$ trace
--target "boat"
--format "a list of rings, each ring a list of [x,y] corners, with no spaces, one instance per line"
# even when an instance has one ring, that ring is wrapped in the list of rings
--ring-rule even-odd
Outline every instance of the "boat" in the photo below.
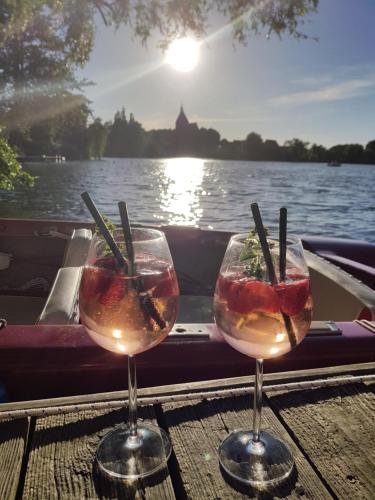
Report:
[[[28,156],[19,156],[17,157],[17,161],[24,163],[36,162],[39,163],[45,162],[50,163],[63,163],[66,161],[66,157],[61,155],[30,155]]]
[[[330,161],[327,165],[327,166],[334,167],[340,167],[342,164],[340,162],[336,161]]]
[[[81,273],[91,241],[93,224],[88,222],[0,219],[0,317],[7,319],[7,326],[0,330],[0,378],[7,400],[12,401],[118,390],[126,386],[126,363],[123,356],[109,352],[94,344],[79,321],[77,296]],[[219,269],[231,232],[176,226],[167,226],[159,228],[165,232],[177,272],[181,295],[180,313],[174,329],[165,341],[155,348],[137,356],[139,386],[167,384],[247,375],[252,372],[253,361],[230,347],[221,339],[213,321],[212,298]],[[363,326],[367,320],[370,329],[375,319],[375,245],[361,241],[312,237],[302,237],[310,272],[314,302],[314,322],[311,331],[301,345],[283,357],[266,361],[265,370],[273,372],[375,361],[375,334]]]

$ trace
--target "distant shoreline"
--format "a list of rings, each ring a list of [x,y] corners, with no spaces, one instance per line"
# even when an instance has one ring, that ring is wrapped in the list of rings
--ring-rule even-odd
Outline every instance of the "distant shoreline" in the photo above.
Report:
[[[163,160],[161,161],[176,160],[186,158],[194,160],[213,161],[227,162],[250,163],[280,164],[302,164],[323,165],[328,166],[328,163],[324,161],[320,161],[296,160],[295,161],[289,160],[251,160],[234,158],[232,159],[228,159],[209,157],[181,156],[175,157],[160,157],[156,158],[144,157],[105,157],[98,159],[76,160],[67,160],[72,162],[83,161],[104,161],[121,160],[125,159],[130,160]],[[371,163],[351,163],[345,162],[340,165],[343,166],[354,165],[375,166],[375,164]]]
[[[268,164],[272,165],[279,164],[291,165],[296,164],[304,164],[324,166],[329,166],[327,162],[321,161],[322,162],[303,160],[305,161],[298,161],[286,160],[282,161],[278,160],[260,160],[234,159],[208,158],[188,156],[181,156],[177,157],[162,157],[158,158],[140,157],[104,157],[96,159],[92,158],[88,159],[68,159],[60,163],[63,168],[65,164],[69,163],[100,162],[114,162],[117,160],[137,160],[141,161],[148,160],[153,161],[151,160],[165,161],[183,159],[199,160],[213,162],[227,162],[263,164]],[[59,163],[55,161],[41,160],[23,160],[22,158],[21,162],[23,166],[32,165],[46,165]],[[351,163],[345,162],[340,165],[340,167],[355,166],[368,166],[375,167],[375,164],[369,163]],[[337,170],[337,168],[333,168],[333,170]]]

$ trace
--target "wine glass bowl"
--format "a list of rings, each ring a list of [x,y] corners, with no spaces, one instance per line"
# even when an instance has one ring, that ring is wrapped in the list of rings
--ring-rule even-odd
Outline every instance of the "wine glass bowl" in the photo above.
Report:
[[[83,269],[79,295],[80,318],[88,333],[97,344],[106,349],[117,353],[127,355],[128,364],[129,412],[128,424],[116,428],[102,438],[96,453],[96,460],[100,470],[109,476],[124,479],[135,479],[151,475],[164,467],[171,453],[171,445],[168,435],[161,429],[145,422],[137,422],[137,405],[135,355],[155,347],[166,337],[174,325],[178,310],[179,293],[176,275],[166,239],[164,234],[158,230],[145,228],[135,228],[131,231],[134,260],[124,260],[124,266],[110,252],[105,241],[94,236],[86,264]],[[120,237],[117,241],[118,249],[123,250],[123,242]]]
[[[217,281],[214,299],[214,307],[215,321],[224,338],[232,347],[246,355],[256,358],[256,371],[254,397],[253,431],[238,430],[231,433],[221,444],[219,450],[220,464],[229,475],[239,481],[260,488],[277,485],[289,476],[293,468],[294,460],[288,447],[272,433],[260,431],[262,396],[263,360],[285,354],[294,348],[303,340],[310,326],[312,314],[312,301],[308,268],[304,260],[302,244],[298,238],[290,235],[286,240],[285,259],[280,257],[280,245],[276,239],[267,239],[272,263],[265,266],[264,249],[249,249],[249,234],[240,234],[232,237],[226,251]]]
[[[288,237],[286,257],[286,274],[284,282],[280,280],[278,240],[269,239],[271,254],[278,282],[274,286],[270,282],[264,265],[262,276],[257,276],[242,263],[240,257],[244,249],[248,234],[239,234],[231,238],[222,264],[215,291],[214,304],[215,320],[226,341],[235,349],[251,357],[265,359],[276,357],[288,352],[302,341],[310,327],[312,312],[312,301],[308,269],[303,256],[303,249],[300,240],[293,236]],[[290,318],[291,330],[286,329],[285,316]]]
[[[135,228],[133,232],[133,242],[137,275],[131,276],[118,266],[115,258],[107,252],[105,242],[98,238],[93,241],[87,263],[83,270],[79,298],[81,320],[92,339],[99,345],[111,351],[122,354],[135,355],[154,347],[166,337],[175,323],[178,307],[178,288],[177,279],[169,253],[163,252],[163,248],[166,244],[164,235],[155,230]],[[120,246],[122,242],[118,239]]]

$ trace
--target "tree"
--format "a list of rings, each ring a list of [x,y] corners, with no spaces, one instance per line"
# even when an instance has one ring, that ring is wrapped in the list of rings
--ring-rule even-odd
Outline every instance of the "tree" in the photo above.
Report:
[[[196,135],[196,143],[195,154],[205,157],[215,157],[217,153],[217,149],[219,145],[220,139],[220,134],[215,130],[211,128],[208,129],[204,128],[199,128]]]
[[[142,156],[144,145],[145,140],[143,127],[139,122],[135,120],[134,116],[131,112],[129,119],[125,137],[124,136],[125,146],[125,155],[131,157],[138,157]]]
[[[88,154],[89,158],[101,159],[104,153],[106,147],[107,141],[107,136],[108,132],[106,127],[101,122],[101,118],[96,118],[92,124],[88,127],[87,132],[87,142]]]
[[[243,141],[236,140],[232,141],[228,141],[225,139],[221,140],[218,148],[218,152],[219,158],[226,159],[243,159]]]
[[[113,123],[109,128],[107,150],[107,155],[113,157],[137,157],[142,156],[145,142],[145,132],[139,122],[135,120],[134,115],[131,113],[129,117],[129,122],[126,118],[125,110],[123,107],[120,112],[116,112]]]
[[[336,145],[328,149],[329,161],[336,161],[342,163],[346,161],[346,145]]]
[[[130,26],[136,36],[144,43],[155,30],[161,34],[161,44],[177,36],[190,32],[199,37],[206,31],[210,23],[208,14],[217,12],[232,24],[233,38],[240,43],[245,43],[251,33],[258,34],[262,32],[279,36],[284,34],[297,38],[307,38],[301,29],[304,17],[317,10],[319,0],[226,0],[198,0],[192,1],[170,0],[159,2],[152,0],[64,0],[9,0],[0,6],[0,43],[12,34],[22,31],[24,24],[34,17],[36,11],[43,9],[48,10],[65,23],[68,38],[79,40],[84,25],[94,25],[94,17],[99,13],[105,24],[117,26],[124,24]],[[76,47],[75,53],[85,57],[85,48],[79,43]],[[92,43],[92,36],[87,41]]]
[[[375,164],[375,140],[371,140],[373,141],[368,142],[364,151],[364,162],[368,164]]]
[[[210,0],[196,0],[192,2],[177,0],[167,0],[160,2],[148,0],[6,0],[0,3],[0,93],[2,97],[0,104],[0,123],[6,127],[6,134],[19,148],[36,151],[37,147],[49,152],[64,146],[69,151],[67,155],[77,157],[82,149],[82,130],[73,129],[60,136],[52,118],[60,116],[62,110],[57,106],[40,107],[40,97],[49,97],[51,102],[57,103],[69,93],[73,95],[82,88],[83,82],[77,82],[74,76],[75,70],[87,62],[92,49],[95,29],[95,17],[99,14],[105,24],[117,26],[125,23],[144,44],[153,31],[159,31],[162,46],[170,39],[188,32],[200,36],[206,31],[209,25],[208,14],[213,11],[219,12],[232,23],[234,40],[244,44],[251,33],[286,34],[295,38],[305,37],[301,29],[304,17],[317,9],[319,0],[240,0]],[[143,136],[138,125],[132,124],[132,134],[139,139]],[[121,150],[120,144],[115,140],[114,154]],[[77,141],[71,148],[70,140]],[[121,120],[122,128],[127,125]]]
[[[40,2],[36,1],[30,18],[25,20],[21,27],[4,34],[5,28],[0,33],[0,90],[2,97],[0,105],[0,121],[10,130],[17,128],[24,129],[29,127],[38,120],[42,120],[50,116],[47,112],[60,112],[58,108],[40,107],[39,103],[40,97],[48,97],[60,96],[80,88],[80,84],[74,77],[74,70],[87,61],[92,48],[93,26],[89,19],[80,8],[81,2],[60,2],[60,8],[51,9],[48,2]]]
[[[359,144],[348,144],[346,147],[346,162],[349,163],[361,163],[363,162],[364,150],[363,146]]]
[[[312,144],[308,153],[308,157],[309,161],[316,162],[326,162],[328,159],[328,154],[326,148],[323,146],[315,144]]]
[[[262,147],[263,151],[263,159],[269,161],[275,161],[282,160],[282,150],[276,140],[265,140]]]
[[[126,135],[127,126],[127,122],[125,114],[125,110],[126,109],[122,108],[121,112],[116,112],[114,118],[113,124],[110,126],[108,136],[107,146],[107,150],[106,154],[111,157],[120,157],[124,156],[124,138]]]
[[[283,147],[286,153],[286,159],[290,161],[302,162],[308,160],[308,150],[307,148],[309,143],[296,138],[285,142]]]
[[[145,157],[156,158],[165,157],[169,157],[172,151],[174,135],[172,130],[168,129],[161,129],[157,130],[152,130],[145,133],[145,140],[144,151],[143,153]]]
[[[43,2],[35,0],[30,7],[32,15],[26,16],[20,27],[16,22],[12,30],[7,31],[3,24],[0,34],[0,92],[2,96],[0,103],[0,121],[11,144],[26,155],[61,154],[71,158],[81,158],[85,156],[85,146],[84,139],[88,113],[87,100],[81,95],[75,93],[82,86],[74,77],[74,70],[88,59],[92,46],[93,27],[80,2],[62,2],[59,6],[53,6],[53,2]],[[0,10],[3,19],[12,19],[13,2],[9,0]]]
[[[70,159],[81,159],[86,157],[86,130],[89,113],[88,102],[84,96],[72,94],[68,92],[63,92],[58,95],[40,95],[33,99],[33,105],[36,109],[34,113],[35,121],[30,120],[28,126],[8,130],[9,142],[14,146],[24,155],[63,155]]]
[[[244,142],[244,154],[246,159],[251,160],[261,160],[263,153],[263,141],[261,136],[254,132],[250,132],[247,136]]]
[[[16,185],[20,184],[32,186],[34,182],[34,178],[24,171],[18,162],[15,153],[4,138],[0,136],[0,189],[13,190]]]

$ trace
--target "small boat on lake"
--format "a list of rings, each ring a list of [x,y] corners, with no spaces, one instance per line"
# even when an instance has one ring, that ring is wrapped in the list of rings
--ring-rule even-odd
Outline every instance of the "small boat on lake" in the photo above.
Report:
[[[66,160],[65,156],[59,155],[36,155],[32,156],[31,155],[27,156],[21,156],[17,157],[17,160],[22,163],[26,163],[33,162],[40,163],[44,162],[49,163],[64,163]]]
[[[10,400],[33,399],[123,389],[126,378],[126,364],[122,356],[111,353],[94,344],[79,321],[77,301],[81,272],[91,241],[93,223],[40,220],[22,220],[0,219],[0,316],[7,319],[8,325],[0,331],[0,379]],[[212,298],[219,269],[231,232],[206,230],[177,226],[167,226],[160,228],[165,232],[174,262],[180,286],[180,313],[173,331],[164,342],[154,349],[137,355],[138,377],[141,386],[166,384],[244,375],[251,371],[252,361],[222,342],[213,321]],[[368,320],[369,327],[375,318],[375,245],[366,242],[331,238],[302,237],[310,272],[314,304],[314,322],[310,333],[300,346],[283,357],[267,360],[266,371],[281,371],[371,361],[375,361],[375,334],[361,324],[355,323],[356,319]]]
[[[327,166],[334,167],[340,167],[342,164],[340,162],[336,161],[330,161],[327,165]]]

